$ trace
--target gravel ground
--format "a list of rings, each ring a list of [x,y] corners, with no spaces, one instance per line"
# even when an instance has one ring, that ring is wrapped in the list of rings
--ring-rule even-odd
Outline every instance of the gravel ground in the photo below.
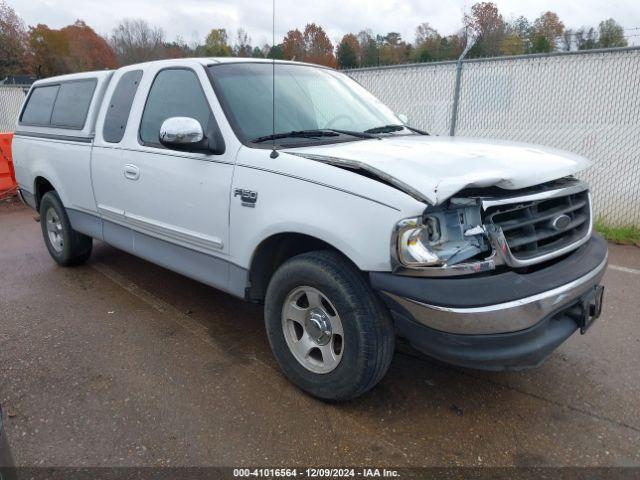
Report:
[[[397,352],[390,370],[379,386],[362,398],[347,404],[329,405],[305,396],[282,377],[270,352],[263,326],[262,309],[97,242],[91,260],[84,266],[70,269],[58,268],[46,253],[33,212],[18,204],[0,204],[0,401],[4,407],[7,433],[17,465],[25,466],[303,466],[490,466],[640,466],[640,333],[638,326],[640,307],[640,248],[611,245],[603,316],[584,337],[576,334],[536,370],[517,373],[486,373],[446,366],[403,347]]]

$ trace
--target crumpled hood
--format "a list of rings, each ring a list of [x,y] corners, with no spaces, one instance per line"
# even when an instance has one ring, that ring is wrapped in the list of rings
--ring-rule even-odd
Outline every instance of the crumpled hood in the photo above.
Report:
[[[588,167],[590,162],[581,156],[548,147],[513,142],[455,137],[433,137],[408,135],[384,137],[380,140],[367,140],[328,145],[286,149],[287,153],[348,168],[367,170],[409,194],[433,205],[441,203],[464,188],[495,186],[506,189],[520,189],[574,174]]]

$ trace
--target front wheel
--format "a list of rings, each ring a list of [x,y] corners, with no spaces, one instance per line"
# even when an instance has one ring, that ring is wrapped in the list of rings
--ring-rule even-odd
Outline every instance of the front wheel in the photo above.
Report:
[[[275,273],[268,287],[265,304],[265,322],[270,345],[279,364],[287,377],[298,387],[314,396],[327,400],[348,400],[363,394],[377,384],[387,371],[394,352],[394,332],[388,311],[376,296],[360,271],[341,255],[330,251],[318,251],[299,255],[285,262]]]
[[[41,226],[45,244],[52,258],[59,264],[63,266],[70,266],[82,264],[90,257],[92,250],[92,238],[73,230],[65,209],[57,193],[49,191],[42,198],[39,209]]]

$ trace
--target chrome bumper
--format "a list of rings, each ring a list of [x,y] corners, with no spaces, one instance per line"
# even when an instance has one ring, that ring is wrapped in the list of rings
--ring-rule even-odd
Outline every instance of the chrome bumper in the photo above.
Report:
[[[581,277],[557,288],[528,297],[498,304],[480,307],[460,308],[432,305],[424,303],[387,292],[383,292],[405,309],[419,323],[430,328],[448,333],[463,334],[490,334],[514,332],[526,329],[534,325],[546,317],[576,303],[578,299],[599,283],[603,276],[607,263],[607,255],[604,260],[592,271]]]

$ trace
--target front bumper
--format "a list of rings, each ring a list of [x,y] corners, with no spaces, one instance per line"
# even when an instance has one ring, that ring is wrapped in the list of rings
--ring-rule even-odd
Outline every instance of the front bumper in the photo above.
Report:
[[[380,273],[370,273],[372,286],[379,291],[392,312],[398,334],[408,339],[417,348],[432,356],[447,362],[469,367],[495,370],[528,368],[537,366],[578,328],[577,319],[583,306],[603,277],[607,261],[607,244],[600,236],[593,236],[585,245],[553,265],[524,274],[511,271],[500,274],[451,279],[400,277],[396,275]]]

